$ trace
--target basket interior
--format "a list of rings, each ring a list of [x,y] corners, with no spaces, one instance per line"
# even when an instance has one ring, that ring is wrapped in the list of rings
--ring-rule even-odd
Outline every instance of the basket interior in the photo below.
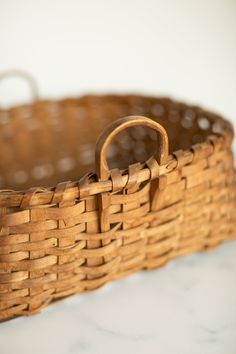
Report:
[[[210,114],[204,113],[201,109],[174,102],[168,99],[130,96],[87,96],[57,101],[42,101],[29,105],[14,107],[9,110],[0,110],[0,188],[20,190],[35,186],[47,187],[55,185],[60,182],[77,180],[86,173],[95,171],[95,163],[94,159],[96,142],[100,134],[111,121],[130,115],[142,115],[154,119],[163,125],[168,133],[170,148],[170,153],[177,150],[190,148],[192,144],[201,143],[211,132],[217,132],[221,129],[219,123],[215,123]],[[111,168],[126,168],[129,164],[139,161],[144,161],[154,153],[156,145],[156,133],[144,127],[136,127],[125,131],[114,139],[108,150],[108,161]]]

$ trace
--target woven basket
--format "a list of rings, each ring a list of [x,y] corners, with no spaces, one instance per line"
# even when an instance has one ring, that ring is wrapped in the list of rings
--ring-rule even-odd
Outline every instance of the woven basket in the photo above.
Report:
[[[0,171],[2,188],[0,192],[0,319],[4,320],[20,315],[30,315],[38,311],[53,301],[74,294],[92,290],[110,281],[140,270],[160,267],[173,258],[193,252],[211,249],[222,242],[236,237],[236,177],[231,149],[233,130],[231,124],[215,114],[165,98],[145,97],[134,95],[105,95],[46,101],[35,100],[32,104],[0,110]]]

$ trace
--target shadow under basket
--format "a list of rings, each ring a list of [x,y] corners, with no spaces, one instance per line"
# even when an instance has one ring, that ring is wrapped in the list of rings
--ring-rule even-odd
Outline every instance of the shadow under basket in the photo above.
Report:
[[[5,320],[16,316],[33,314],[57,299],[97,288],[110,281],[144,269],[150,269],[162,266],[172,259],[193,252],[211,249],[224,241],[236,238],[236,177],[231,149],[233,134],[232,125],[220,117],[195,106],[190,106],[164,98],[146,97],[135,95],[113,95],[97,96],[93,95],[56,101],[36,101],[31,104],[0,110],[0,268],[0,319]]]

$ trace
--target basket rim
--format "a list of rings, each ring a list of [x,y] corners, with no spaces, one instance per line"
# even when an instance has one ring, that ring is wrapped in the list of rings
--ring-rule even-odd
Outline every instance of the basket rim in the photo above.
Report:
[[[28,104],[15,105],[4,109],[0,107],[0,112],[7,112],[10,114],[16,110],[28,108],[36,108],[42,105],[53,104],[67,104],[71,102],[81,102],[89,100],[118,98],[150,99],[163,101],[167,103],[172,103],[177,105],[186,109],[191,109],[220,123],[222,130],[221,134],[212,132],[204,138],[204,141],[196,144],[191,144],[188,149],[181,150],[186,158],[180,166],[185,166],[191,164],[195,157],[195,149],[208,149],[208,156],[212,155],[215,151],[215,145],[218,150],[232,147],[231,146],[234,135],[234,130],[232,124],[227,120],[215,113],[206,110],[197,105],[186,104],[180,101],[163,96],[146,95],[136,94],[89,94],[76,97],[74,96],[58,99],[44,99]],[[52,202],[55,190],[59,183],[53,186],[42,187],[38,186],[32,186],[28,189],[21,190],[9,189],[0,189],[0,206],[5,207],[20,207],[23,198],[26,193],[31,191],[32,197],[29,204],[32,207],[57,204]],[[101,181],[97,180],[95,172],[90,172],[79,180],[65,182],[66,186],[62,193],[63,201],[68,201],[74,199],[82,200],[91,196],[104,192],[112,192],[112,182],[110,178],[105,181]],[[176,158],[177,150],[169,154],[167,163],[160,165],[160,175],[167,174],[178,168],[178,159]],[[145,182],[151,179],[151,170],[142,162],[140,171],[138,173],[138,179],[140,183]],[[88,186],[85,194],[81,195],[80,190],[80,181],[87,178]],[[123,186],[125,186],[128,180],[128,165],[125,170],[121,170],[122,176]]]

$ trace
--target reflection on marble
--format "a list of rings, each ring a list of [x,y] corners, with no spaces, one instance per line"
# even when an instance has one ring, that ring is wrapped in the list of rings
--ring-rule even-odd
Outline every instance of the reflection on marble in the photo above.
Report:
[[[163,268],[152,271],[139,273],[122,280],[111,283],[96,291],[85,295],[77,295],[49,307],[40,314],[27,318],[20,318],[0,324],[0,354],[84,354],[92,354],[140,353],[153,354],[236,354],[236,241],[222,245],[211,252],[192,255],[173,261]]]

